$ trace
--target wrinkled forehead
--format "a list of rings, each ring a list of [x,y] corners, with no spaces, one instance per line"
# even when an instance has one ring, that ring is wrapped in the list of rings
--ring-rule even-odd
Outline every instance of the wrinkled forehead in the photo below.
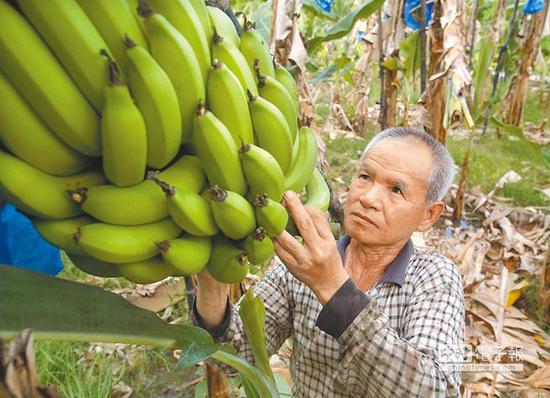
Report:
[[[359,165],[359,170],[369,169],[388,174],[400,175],[418,181],[427,182],[432,168],[433,158],[430,150],[423,142],[406,137],[404,138],[387,138],[380,141],[368,149]]]

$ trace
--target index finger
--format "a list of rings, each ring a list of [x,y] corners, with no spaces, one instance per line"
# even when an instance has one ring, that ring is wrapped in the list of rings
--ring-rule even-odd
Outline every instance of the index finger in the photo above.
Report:
[[[319,236],[313,220],[304,207],[296,193],[292,191],[286,191],[284,194],[285,205],[292,215],[294,219],[297,228],[305,243],[312,243],[318,240]]]

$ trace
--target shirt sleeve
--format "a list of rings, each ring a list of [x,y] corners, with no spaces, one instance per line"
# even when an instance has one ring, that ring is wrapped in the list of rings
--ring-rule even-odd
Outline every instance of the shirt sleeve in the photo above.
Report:
[[[334,330],[325,331],[334,334],[340,346],[340,361],[336,379],[342,390],[354,395],[367,397],[382,396],[419,397],[448,396],[459,397],[460,377],[458,372],[445,369],[445,356],[450,352],[461,353],[464,345],[464,306],[462,282],[455,265],[448,260],[441,264],[431,264],[435,266],[444,266],[446,270],[440,270],[434,275],[424,278],[414,290],[413,298],[404,311],[403,324],[401,333],[390,327],[388,318],[378,307],[376,300],[353,300],[356,309],[362,306],[362,310],[358,314],[346,327],[344,322]],[[330,317],[332,315],[321,312],[320,316]]]
[[[293,302],[288,287],[289,274],[286,267],[279,261],[268,271],[266,275],[253,289],[256,296],[261,296],[266,309],[265,326],[268,356],[275,354],[287,338],[291,336],[293,332],[292,320],[293,316]],[[238,313],[242,296],[236,306],[229,302],[221,325],[214,330],[209,330],[216,341],[230,343],[242,357],[254,365],[254,359],[251,346],[244,331],[243,325]],[[193,324],[202,327],[201,318],[194,305],[190,318]],[[211,363],[218,370],[226,373],[233,372],[232,368],[219,363]]]

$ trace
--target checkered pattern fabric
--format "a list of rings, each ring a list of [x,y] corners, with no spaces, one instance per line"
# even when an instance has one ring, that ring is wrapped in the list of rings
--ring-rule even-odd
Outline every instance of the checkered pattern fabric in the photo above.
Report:
[[[441,369],[442,353],[464,344],[464,308],[462,280],[453,262],[436,251],[414,249],[409,261],[403,285],[389,282],[380,282],[365,293],[371,300],[337,340],[314,325],[323,307],[308,287],[293,277],[280,261],[269,270],[265,278],[254,287],[255,294],[262,297],[266,308],[267,349],[270,355],[276,353],[286,339],[293,336],[293,350],[290,364],[293,397],[377,397],[459,397],[460,375],[456,372],[447,372]],[[244,358],[253,363],[253,355],[238,314],[239,303],[231,305],[228,326],[216,340],[231,343]],[[200,325],[195,313],[191,320]]]

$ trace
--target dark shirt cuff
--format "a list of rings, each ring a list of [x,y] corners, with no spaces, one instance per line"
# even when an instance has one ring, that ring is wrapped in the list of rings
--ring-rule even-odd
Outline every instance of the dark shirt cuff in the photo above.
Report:
[[[321,311],[317,319],[316,326],[336,339],[343,333],[369,302],[370,300],[366,294],[360,290],[351,277],[339,288],[339,289],[325,305]]]
[[[214,340],[218,339],[225,333],[229,326],[231,317],[231,306],[230,301],[228,296],[226,304],[226,308],[221,324],[213,328],[209,328],[205,326],[204,319],[200,315],[197,309],[196,304],[196,296],[193,302],[192,316],[198,326],[208,331],[212,336]]]

